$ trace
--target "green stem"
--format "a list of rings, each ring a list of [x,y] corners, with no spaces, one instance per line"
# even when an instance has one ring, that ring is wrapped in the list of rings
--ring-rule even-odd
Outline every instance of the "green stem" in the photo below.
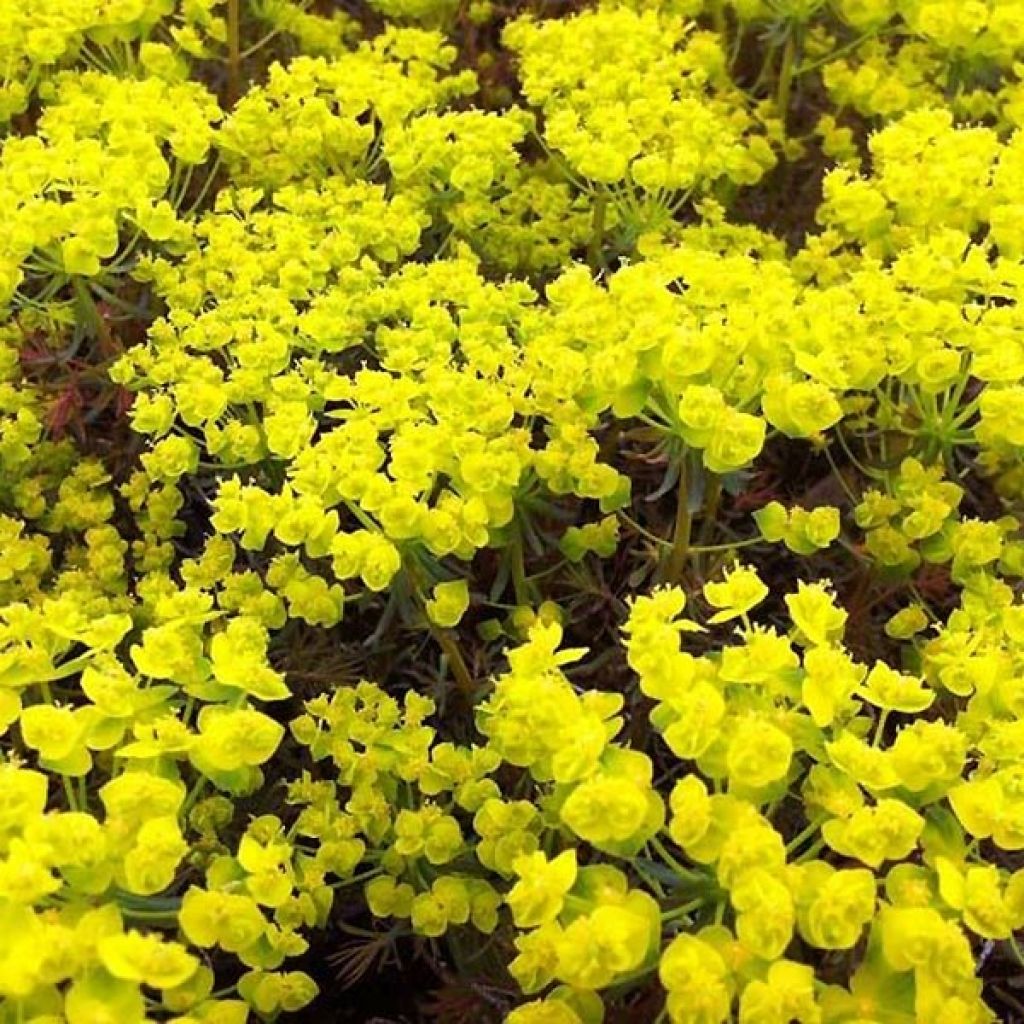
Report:
[[[707,495],[704,502],[703,519],[699,540],[701,544],[706,546],[716,523],[716,519],[721,501],[722,491],[722,478],[716,473],[707,473],[705,477],[707,481]]]
[[[763,535],[759,534],[757,536],[736,541],[712,545],[692,545],[689,550],[694,554],[729,552],[759,544],[767,543],[764,539]]]
[[[711,14],[713,26],[716,33],[721,37],[723,50],[727,49],[726,45],[728,28],[723,0],[713,0],[711,7]]]
[[[596,195],[593,206],[591,235],[588,248],[588,262],[592,270],[596,273],[605,266],[603,250],[607,204],[607,194],[602,190]]]
[[[663,888],[656,878],[643,870],[638,862],[634,861],[633,866],[634,869],[650,890],[654,892],[657,899],[662,900],[665,898],[665,892]]]
[[[221,157],[218,153],[212,164],[208,175],[197,196],[188,209],[181,213],[181,217],[188,217],[199,208],[218,175],[221,165]]]
[[[516,603],[520,606],[530,603],[530,588],[525,571],[523,533],[517,518],[513,522],[513,534],[508,550],[511,566],[511,572]]]
[[[661,913],[661,920],[663,924],[667,923],[677,918],[687,916],[708,903],[706,898],[701,897],[690,901],[682,905]]]
[[[190,812],[198,802],[203,793],[209,784],[209,780],[204,776],[200,776],[189,790],[183,803],[180,812],[180,817],[183,823],[186,821]]]
[[[227,107],[232,108],[240,97],[241,85],[240,15],[240,0],[228,0],[227,9],[227,45],[228,49],[227,66]]]
[[[154,923],[164,921],[170,924],[176,924],[178,917],[178,910],[149,910],[132,908],[121,905],[119,909],[122,915],[132,919],[142,920]]]
[[[889,716],[889,709],[882,709],[877,721],[876,731],[873,739],[872,746],[877,747],[881,744],[886,723]]]
[[[722,481],[720,475],[713,473],[705,473],[705,494],[703,504],[701,528],[698,537],[698,546],[691,546],[691,553],[698,555],[709,548],[713,551],[719,546],[709,544],[715,530],[722,494]],[[703,559],[701,565],[702,570],[704,566]]]
[[[708,878],[699,872],[687,869],[671,854],[659,838],[655,836],[650,841],[651,846],[670,869],[681,878],[693,882],[698,882],[704,884],[708,883]]]
[[[677,504],[672,540],[672,545],[663,576],[663,582],[673,584],[679,582],[690,551],[692,524],[692,516],[689,504],[689,476],[687,470],[686,458],[684,456],[680,463]]]
[[[426,581],[414,559],[410,558],[405,561],[409,582],[419,603],[430,632],[442,650],[456,683],[457,689],[463,698],[471,704],[477,694],[477,686],[469,670],[452,630],[439,627],[431,622],[426,612],[427,599],[424,592]]]
[[[75,295],[79,313],[84,323],[88,325],[90,331],[99,342],[101,353],[106,356],[111,355],[119,349],[111,334],[109,326],[97,307],[88,285],[83,278],[76,276],[72,278],[72,285]]]
[[[777,105],[784,128],[787,124],[797,45],[795,32],[790,30],[785,41],[779,75],[777,95]]]
[[[806,64],[802,63],[795,70],[795,75],[802,76],[845,56],[859,48],[868,39],[884,37],[898,31],[896,28],[884,29],[875,29],[858,37],[818,59]]]
[[[445,655],[449,666],[455,679],[458,690],[467,701],[472,702],[476,692],[476,685],[463,657],[460,649],[451,631],[431,626],[431,630]]]
[[[374,867],[353,875],[347,878],[339,879],[329,884],[331,888],[337,889],[352,885],[358,884],[380,875],[383,870],[379,865]]]
[[[610,987],[617,991],[622,990],[638,981],[646,978],[653,974],[655,970],[655,966],[646,966],[631,972],[614,980]]]
[[[795,858],[795,863],[805,863],[815,858],[825,845],[824,839],[819,838],[801,854]]]
[[[808,839],[817,833],[820,827],[820,822],[813,822],[796,835],[786,845],[786,851],[788,855],[794,851]]]
[[[240,56],[244,59],[252,56],[283,32],[281,28],[275,28],[256,42],[245,49]]]
[[[68,804],[69,810],[73,812],[79,810],[78,803],[71,778],[67,775],[62,774],[61,779],[63,787]]]

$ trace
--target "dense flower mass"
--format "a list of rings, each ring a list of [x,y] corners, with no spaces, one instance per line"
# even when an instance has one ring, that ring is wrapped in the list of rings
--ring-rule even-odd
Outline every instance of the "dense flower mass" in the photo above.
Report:
[[[0,1024],[244,1024],[248,1021],[394,1019],[489,1024],[982,1024],[1019,1019],[1024,896],[1024,3],[1019,0],[470,0],[0,0]]]

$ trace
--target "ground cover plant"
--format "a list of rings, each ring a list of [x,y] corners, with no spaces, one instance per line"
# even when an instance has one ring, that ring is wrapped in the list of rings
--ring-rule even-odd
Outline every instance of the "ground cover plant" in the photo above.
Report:
[[[1010,0],[365,0],[5,0],[0,22],[0,1024],[233,1024],[269,1020],[468,1024],[967,1024],[1024,1020],[1024,247],[1024,1]]]

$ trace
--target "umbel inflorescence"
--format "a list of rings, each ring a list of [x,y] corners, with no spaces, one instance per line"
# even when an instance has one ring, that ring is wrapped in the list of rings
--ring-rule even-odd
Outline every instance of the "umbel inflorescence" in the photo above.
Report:
[[[413,992],[422,1019],[520,1024],[967,1024],[1018,1019],[1024,882],[1024,4],[1013,0],[604,0],[591,4],[378,0],[342,5],[275,0],[0,1],[0,880],[0,1024],[242,1024],[250,1020],[368,1020],[359,982],[414,955],[433,965],[435,993]]]

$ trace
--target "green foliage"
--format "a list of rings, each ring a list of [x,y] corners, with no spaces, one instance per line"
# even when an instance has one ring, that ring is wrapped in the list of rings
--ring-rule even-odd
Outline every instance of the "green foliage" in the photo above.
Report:
[[[1024,4],[1014,0],[604,0],[583,10],[442,0],[369,0],[332,15],[293,0],[0,1],[0,198],[0,1022],[230,1024],[316,1014],[323,936],[336,926],[363,944],[349,977],[410,943],[488,995],[449,1018],[530,1024],[597,1024],[630,1011],[653,1023],[982,1024],[1008,1012],[1000,981],[1024,928],[1024,305]]]

